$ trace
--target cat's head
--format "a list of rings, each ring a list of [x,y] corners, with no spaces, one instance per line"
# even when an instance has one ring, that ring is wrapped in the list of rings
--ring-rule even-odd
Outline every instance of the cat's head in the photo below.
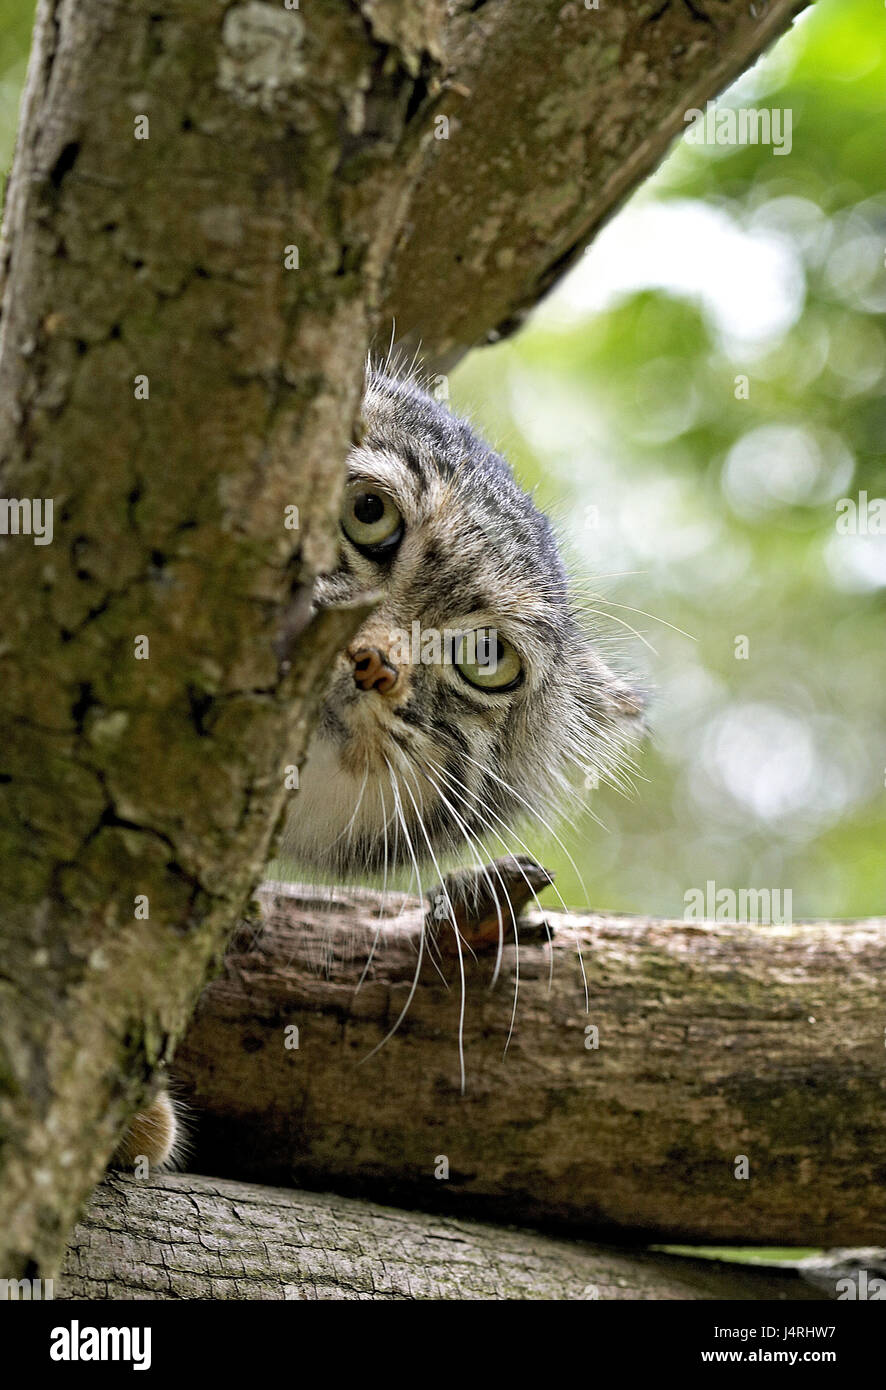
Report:
[[[615,768],[640,714],[640,697],[603,662],[575,615],[563,562],[550,524],[515,482],[504,460],[414,382],[370,370],[363,409],[364,438],[349,456],[338,566],[317,582],[318,606],[381,590],[383,598],[337,661],[284,833],[283,850],[299,863],[345,876],[467,852],[476,859],[479,839],[496,851],[516,849],[508,831],[520,819],[551,819],[575,777],[592,781]]]

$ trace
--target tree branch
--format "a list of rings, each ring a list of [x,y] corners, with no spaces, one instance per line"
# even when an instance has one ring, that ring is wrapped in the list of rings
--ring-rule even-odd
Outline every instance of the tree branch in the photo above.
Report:
[[[759,1269],[720,1262],[609,1250],[521,1230],[499,1229],[449,1217],[401,1211],[330,1195],[319,1195],[178,1174],[140,1182],[117,1175],[99,1187],[69,1246],[57,1295],[75,1299],[333,1299],[337,1300],[668,1299],[762,1299],[823,1300],[834,1293],[809,1281],[793,1267]]]
[[[222,975],[208,987],[174,1064],[194,1107],[194,1166],[201,1171],[348,1191],[428,1209],[561,1227],[574,1233],[649,1242],[815,1245],[886,1244],[886,1199],[879,1177],[886,1163],[882,981],[886,972],[886,921],[751,926],[544,913],[552,944],[537,912],[520,925],[520,983],[513,1034],[506,1052],[513,997],[515,952],[509,915],[500,979],[489,989],[497,952],[484,931],[466,956],[465,1095],[459,1088],[459,971],[442,922],[406,1014],[386,1042],[411,990],[423,913],[414,900],[390,895],[381,919],[377,894],[336,890],[330,904],[320,891],[295,887],[261,893],[265,923],[245,923],[233,944]],[[579,946],[587,973],[590,1011],[585,1013]]]
[[[491,0],[480,8],[463,5],[449,35],[447,71],[433,113],[449,120],[447,138],[433,140],[410,206],[383,312],[383,323],[394,321],[399,341],[445,371],[472,346],[514,333],[538,301],[579,258],[594,234],[660,161],[670,145],[685,129],[684,112],[701,108],[742,73],[807,4],[807,0],[773,0],[759,7],[728,0],[706,3],[707,24],[686,4],[653,5],[642,0],[586,6],[582,0],[540,0],[530,5]]]

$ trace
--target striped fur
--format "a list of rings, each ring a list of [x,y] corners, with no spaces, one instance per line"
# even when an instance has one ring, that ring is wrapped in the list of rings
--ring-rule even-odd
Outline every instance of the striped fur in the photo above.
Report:
[[[491,693],[470,687],[452,666],[414,664],[403,670],[396,698],[357,688],[348,656],[339,657],[284,834],[282,851],[301,865],[344,877],[451,856],[494,832],[504,834],[528,814],[551,817],[578,769],[604,777],[616,767],[641,710],[637,694],[607,666],[588,638],[576,614],[563,561],[550,523],[515,481],[505,460],[412,379],[370,368],[364,397],[364,435],[349,457],[349,476],[375,484],[393,498],[404,518],[404,538],[391,560],[368,559],[342,535],[338,567],[317,583],[318,607],[377,589],[385,596],[352,643],[388,649],[392,632],[419,622],[423,629],[494,627],[523,657],[525,680],[511,692]]]

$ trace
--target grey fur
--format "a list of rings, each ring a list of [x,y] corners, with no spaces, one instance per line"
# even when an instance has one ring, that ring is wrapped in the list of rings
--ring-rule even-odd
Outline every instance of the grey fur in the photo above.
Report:
[[[404,536],[393,558],[381,561],[364,556],[342,535],[339,566],[317,583],[316,604],[323,605],[380,588],[385,596],[352,645],[385,645],[393,629],[491,626],[512,642],[524,659],[525,679],[514,691],[487,693],[466,684],[452,667],[416,664],[409,670],[406,693],[396,700],[356,688],[352,663],[344,654],[337,663],[284,835],[283,850],[301,864],[344,876],[378,871],[386,865],[419,863],[476,846],[490,827],[503,835],[530,812],[552,817],[579,769],[605,776],[616,767],[640,715],[640,697],[601,659],[578,618],[558,545],[550,523],[516,482],[505,460],[482,441],[469,425],[432,398],[415,380],[370,367],[365,394],[363,440],[349,455],[349,473],[382,485],[404,514]]]

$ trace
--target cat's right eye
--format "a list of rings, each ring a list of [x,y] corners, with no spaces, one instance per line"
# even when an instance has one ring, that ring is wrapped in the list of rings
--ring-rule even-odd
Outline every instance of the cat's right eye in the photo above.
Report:
[[[384,491],[365,481],[353,480],[347,485],[341,517],[341,525],[345,535],[358,549],[371,557],[382,556],[394,550],[402,538],[404,527],[402,515],[394,502]]]

